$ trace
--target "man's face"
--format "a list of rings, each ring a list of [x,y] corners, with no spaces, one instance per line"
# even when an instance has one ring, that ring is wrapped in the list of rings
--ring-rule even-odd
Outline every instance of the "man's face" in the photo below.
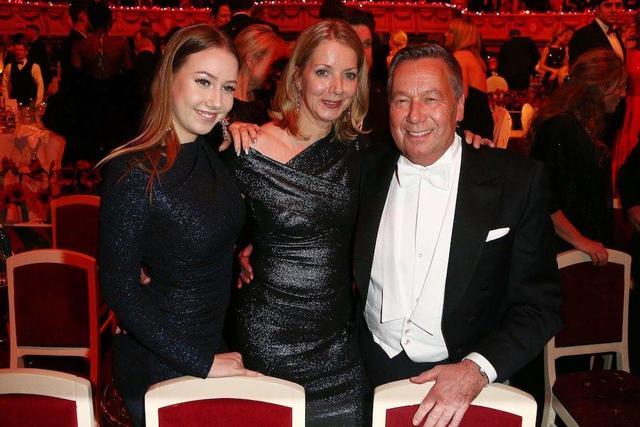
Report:
[[[596,9],[596,17],[600,19],[603,23],[609,26],[616,24],[620,13],[623,9],[623,2],[620,0],[604,0]]]
[[[371,30],[365,25],[360,24],[356,25],[352,25],[352,27],[358,36],[361,41],[363,45],[366,60],[367,64],[367,69],[371,72],[372,63],[373,59],[372,44],[373,43]]]
[[[402,61],[394,70],[390,98],[390,125],[393,138],[398,148],[412,163],[427,166],[432,164],[441,157],[453,142],[457,122],[463,119],[464,97],[456,98],[450,81],[448,67],[441,59],[423,59]]]
[[[228,23],[231,19],[231,13],[230,9],[228,5],[221,5],[218,10],[218,12],[216,16],[215,17],[215,27],[220,28]]]
[[[27,55],[27,50],[25,45],[23,44],[16,44],[14,47],[14,54],[16,59],[20,61],[25,59]]]
[[[25,38],[30,42],[32,42],[37,39],[38,35],[38,33],[32,28],[26,28],[25,31]]]

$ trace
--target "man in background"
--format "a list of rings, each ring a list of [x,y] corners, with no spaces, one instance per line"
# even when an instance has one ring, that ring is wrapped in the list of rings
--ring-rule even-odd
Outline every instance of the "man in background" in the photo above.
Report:
[[[530,37],[522,36],[520,30],[515,29],[510,31],[510,39],[501,46],[498,57],[498,74],[507,80],[510,89],[515,90],[524,90],[529,88],[531,78],[535,73],[535,67],[540,58],[540,54],[535,44]]]

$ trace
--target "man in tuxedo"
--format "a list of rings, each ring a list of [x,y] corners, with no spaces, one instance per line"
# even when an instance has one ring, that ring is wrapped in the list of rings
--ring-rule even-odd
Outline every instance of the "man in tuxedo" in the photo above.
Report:
[[[579,56],[589,50],[600,48],[608,49],[617,53],[621,58],[625,59],[625,50],[624,45],[616,28],[619,13],[623,11],[623,4],[622,0],[596,0],[595,7],[595,19],[589,24],[578,29],[571,38],[569,45],[569,59],[571,66]]]
[[[254,0],[229,0],[229,6],[232,12],[232,16],[229,22],[220,29],[232,39],[234,39],[242,30],[251,25],[258,24],[262,24],[270,26],[279,35],[279,30],[277,26],[269,22],[253,17]]]
[[[363,155],[360,195],[360,212],[354,242],[354,271],[362,313],[358,335],[367,373],[374,386],[409,377],[416,383],[436,382],[416,413],[413,423],[439,424],[457,426],[470,403],[488,383],[505,380],[541,351],[544,345],[561,327],[560,307],[561,297],[554,252],[554,235],[550,217],[550,194],[542,165],[497,149],[472,149],[456,135],[456,123],[464,117],[464,100],[461,68],[450,52],[435,44],[406,47],[395,56],[390,68],[389,94],[391,132],[397,148],[378,144]]]

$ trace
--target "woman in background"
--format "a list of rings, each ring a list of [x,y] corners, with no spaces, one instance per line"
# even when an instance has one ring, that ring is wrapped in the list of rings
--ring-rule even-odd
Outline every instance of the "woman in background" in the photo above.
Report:
[[[569,60],[568,45],[575,30],[573,26],[562,26],[554,32],[548,45],[544,47],[540,60],[536,66],[536,70],[542,77],[542,84],[547,86],[551,91],[561,84],[568,73],[569,67]]]
[[[555,205],[551,216],[558,238],[558,252],[574,248],[589,254],[595,265],[604,265],[608,259],[608,253],[605,248],[611,241],[612,209],[610,158],[608,148],[600,139],[604,114],[614,111],[625,93],[626,73],[623,61],[612,51],[600,49],[582,54],[571,68],[568,80],[553,93],[541,107],[534,118],[527,137],[531,145],[531,156],[544,162],[550,172]]]
[[[487,96],[486,67],[480,53],[481,49],[480,35],[477,27],[469,19],[457,18],[450,22],[448,31],[445,35],[445,46],[453,51],[455,57],[462,69],[465,101],[464,110],[464,119],[459,123],[463,130],[468,130],[492,141],[494,123]]]
[[[208,25],[195,25],[178,31],[170,40],[162,57],[151,87],[151,96],[140,135],[107,156],[100,219],[100,283],[104,299],[117,315],[126,333],[118,335],[114,343],[114,379],[136,427],[144,425],[144,394],[151,384],[181,376],[214,377],[257,374],[244,368],[240,354],[226,352],[221,336],[230,290],[232,255],[244,218],[244,204],[233,179],[212,148],[204,142],[204,136],[231,110],[239,63],[233,46],[227,38]],[[146,265],[153,281],[144,287],[140,283],[140,267]]]

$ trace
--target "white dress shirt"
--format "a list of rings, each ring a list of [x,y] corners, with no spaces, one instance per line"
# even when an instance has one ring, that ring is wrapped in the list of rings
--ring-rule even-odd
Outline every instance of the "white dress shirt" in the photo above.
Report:
[[[456,134],[454,142],[442,156],[432,165],[425,167],[411,163],[406,157],[400,155],[395,175],[390,184],[378,231],[365,310],[365,319],[375,341],[391,359],[404,350],[408,357],[415,362],[437,362],[449,358],[441,327],[445,286],[458,187],[462,152],[461,139]],[[466,357],[479,365],[489,377],[490,382],[495,380],[497,375],[492,365],[481,354],[473,353]]]
[[[615,32],[609,32],[609,26],[605,24],[597,17],[595,20],[605,34],[609,41],[614,51],[620,58],[624,60],[624,51],[620,42]]]

